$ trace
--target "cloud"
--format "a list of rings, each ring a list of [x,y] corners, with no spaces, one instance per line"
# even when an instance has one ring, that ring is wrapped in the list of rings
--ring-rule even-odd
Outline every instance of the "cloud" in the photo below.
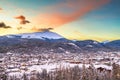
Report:
[[[21,15],[16,17],[15,18],[15,19],[19,19],[20,20],[20,24],[23,24],[30,23],[30,21],[26,20],[25,16]]]
[[[41,32],[53,30],[53,28],[38,28],[34,27],[30,30],[35,31],[41,31]]]
[[[18,29],[16,30],[20,30],[23,29],[21,26],[16,28]]]
[[[9,26],[5,26],[7,25],[3,22],[0,22],[0,28],[7,28],[5,29],[10,28],[12,27]]]
[[[60,3],[53,6],[52,5],[52,9],[54,6],[54,10],[53,8],[54,11],[50,10],[52,11],[50,13],[46,13],[42,14],[41,13],[33,19],[35,20],[37,24],[40,24],[50,26],[56,27],[61,26],[68,23],[75,21],[78,19],[79,19],[87,14],[92,11],[99,8],[100,7],[108,3],[110,0],[75,0],[77,1],[73,0],[64,0],[67,2]],[[67,11],[67,10],[71,10],[69,11]],[[50,5],[49,7],[51,7]],[[62,12],[61,10],[62,8]],[[65,13],[65,9],[66,11]]]
[[[0,10],[3,10],[1,7]]]
[[[42,28],[38,30],[42,31],[49,31],[54,29],[52,28]]]

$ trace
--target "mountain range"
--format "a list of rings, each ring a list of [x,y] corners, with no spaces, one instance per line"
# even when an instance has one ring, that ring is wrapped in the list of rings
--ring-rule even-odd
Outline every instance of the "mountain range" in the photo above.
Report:
[[[70,53],[68,52],[73,53],[90,53],[101,52],[106,51],[104,52],[111,51],[120,51],[120,40],[108,41],[109,40],[102,42],[100,42],[92,40],[78,40],[80,41],[75,40],[71,40],[67,39],[60,35],[54,32],[48,31],[42,31],[44,32],[27,33],[22,34],[10,35],[0,36],[0,53],[4,53],[10,51],[10,52],[19,53],[54,53],[52,52],[57,53]]]

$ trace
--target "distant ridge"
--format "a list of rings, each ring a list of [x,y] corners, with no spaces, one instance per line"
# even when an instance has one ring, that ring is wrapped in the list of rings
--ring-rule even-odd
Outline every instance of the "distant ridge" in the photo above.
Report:
[[[0,36],[0,54],[1,52],[5,52],[12,51],[18,53],[35,53],[37,51],[39,53],[48,53],[52,52],[57,53],[69,53],[67,52],[74,53],[89,53],[102,52],[106,51],[105,52],[111,51],[110,52],[116,51],[120,51],[120,40],[109,41],[105,42],[100,42],[93,40],[69,40],[54,32],[48,31],[44,31],[42,32],[28,33],[13,35]]]

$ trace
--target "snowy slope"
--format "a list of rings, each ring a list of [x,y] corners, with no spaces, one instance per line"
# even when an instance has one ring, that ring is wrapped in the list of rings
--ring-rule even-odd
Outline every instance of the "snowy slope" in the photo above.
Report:
[[[42,32],[38,32],[32,33],[27,33],[15,35],[11,35],[7,36],[7,37],[11,38],[9,37],[14,38],[17,36],[21,36],[19,37],[24,38],[32,39],[30,38],[41,39],[59,39],[64,38],[62,36],[54,32],[46,31]]]
[[[110,42],[109,40],[106,40],[100,43],[105,44],[106,44]]]

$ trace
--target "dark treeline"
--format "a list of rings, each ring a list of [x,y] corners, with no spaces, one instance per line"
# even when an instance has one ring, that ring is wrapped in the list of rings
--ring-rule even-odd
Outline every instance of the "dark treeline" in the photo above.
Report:
[[[120,80],[120,66],[116,64],[111,65],[113,66],[113,69],[112,70],[108,70],[101,67],[97,69],[96,70],[92,64],[89,68],[86,68],[83,64],[83,66],[84,67],[80,68],[77,66],[76,66],[72,68],[63,68],[57,69],[54,71],[48,73],[47,70],[44,69],[41,73],[32,73],[31,75],[25,74],[20,78],[17,78],[20,76],[9,76],[8,78],[7,74],[5,74],[1,75],[1,79],[0,80]]]

